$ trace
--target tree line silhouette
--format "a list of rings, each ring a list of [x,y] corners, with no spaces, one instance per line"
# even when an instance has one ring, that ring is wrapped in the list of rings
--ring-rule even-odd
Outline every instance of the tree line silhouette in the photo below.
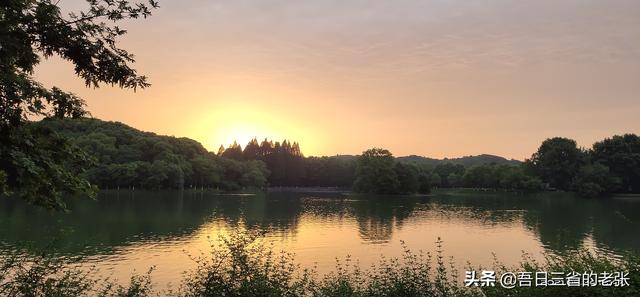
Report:
[[[47,119],[35,124],[51,129],[71,141],[74,146],[79,148],[87,154],[91,161],[84,171],[78,173],[87,178],[88,181],[102,189],[132,189],[141,188],[152,189],[213,188],[223,190],[237,190],[245,188],[260,188],[267,185],[268,170],[263,162],[254,160],[242,161],[218,156],[208,151],[198,142],[190,139],[158,135],[137,130],[120,123],[102,121],[95,119],[81,118],[83,119]]]
[[[401,159],[395,159],[388,150],[376,148],[368,150],[358,157],[354,190],[360,192],[387,194],[392,193],[405,193],[428,192],[429,187],[468,187],[486,189],[502,189],[516,191],[558,190],[573,191],[584,197],[597,197],[612,193],[640,193],[640,137],[634,134],[624,134],[611,137],[595,143],[588,149],[578,147],[575,140],[559,137],[546,139],[530,158],[519,164],[498,164],[494,162],[467,167],[460,164],[444,163],[432,168],[427,164],[416,161],[403,165]]]
[[[469,166],[447,162],[442,162],[434,166],[431,159],[413,156],[396,158],[388,150],[377,148],[369,149],[358,156],[304,157],[297,142],[275,142],[265,139],[260,143],[254,138],[243,148],[236,143],[228,148],[220,147],[218,156],[239,160],[258,160],[264,162],[270,173],[268,183],[272,186],[326,186],[349,187],[358,192],[385,194],[429,193],[432,187],[464,187],[518,191],[557,190],[574,191],[585,197],[594,197],[615,192],[629,193],[640,192],[640,137],[634,134],[612,136],[597,142],[589,149],[579,148],[574,140],[558,137],[546,139],[534,154],[524,162],[515,162],[493,156],[483,155],[488,161]]]
[[[489,155],[462,158],[434,163],[434,159],[413,156],[396,158],[386,149],[370,149],[358,156],[344,155],[317,157],[304,157],[298,142],[253,139],[243,147],[236,142],[227,148],[221,147],[217,153],[209,152],[199,142],[186,138],[178,138],[140,131],[119,123],[86,118],[74,119],[49,119],[27,124],[30,129],[47,129],[65,139],[65,147],[89,161],[72,166],[79,179],[84,179],[101,189],[158,189],[209,188],[229,191],[270,187],[336,187],[363,193],[396,194],[429,193],[432,188],[452,188],[457,187],[517,191],[557,190],[574,191],[585,197],[594,197],[616,192],[640,193],[640,138],[633,134],[611,137],[595,143],[592,148],[582,149],[571,139],[555,137],[545,140],[531,158],[520,163]],[[0,169],[0,188],[12,188],[11,180],[7,184],[6,173]]]
[[[218,156],[239,161],[246,161],[255,160],[264,162],[270,173],[268,180],[269,186],[277,186],[294,187],[298,186],[311,187],[317,186],[350,187],[355,177],[355,158],[338,156],[330,157],[305,157],[302,153],[298,143],[285,140],[281,142],[264,139],[260,144],[255,137],[243,148],[235,142],[227,148],[221,146],[218,151]]]

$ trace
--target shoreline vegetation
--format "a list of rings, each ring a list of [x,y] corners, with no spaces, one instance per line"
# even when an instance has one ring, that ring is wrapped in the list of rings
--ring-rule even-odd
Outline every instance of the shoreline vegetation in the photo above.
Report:
[[[508,268],[496,259],[494,265],[497,275],[507,272],[595,272],[628,272],[628,286],[612,287],[603,286],[581,287],[556,286],[503,288],[497,282],[495,287],[464,287],[463,277],[453,264],[453,259],[445,255],[442,241],[438,238],[435,242],[435,253],[415,252],[404,245],[400,258],[380,258],[377,264],[364,268],[359,266],[357,260],[348,257],[336,260],[335,271],[320,276],[314,269],[303,269],[296,263],[294,254],[282,251],[275,251],[272,245],[265,244],[258,233],[237,231],[212,243],[210,252],[193,258],[195,268],[185,272],[176,287],[156,288],[153,282],[153,266],[144,274],[133,275],[127,285],[118,285],[114,279],[95,279],[95,269],[81,264],[82,258],[58,258],[50,251],[34,256],[16,254],[0,258],[0,267],[5,273],[0,276],[0,296],[149,296],[292,296],[452,296],[637,296],[640,292],[640,257],[630,254],[621,259],[612,259],[597,255],[587,250],[580,250],[557,255],[545,254],[542,262],[524,253],[520,265]],[[471,262],[465,269],[481,271],[483,267],[474,267]]]
[[[118,122],[108,122],[92,118],[60,119],[48,118],[40,121],[24,123],[21,129],[30,130],[29,134],[47,136],[30,139],[31,148],[11,147],[0,154],[0,161],[5,164],[0,172],[0,195],[19,197],[32,203],[49,209],[66,210],[62,197],[70,194],[95,196],[97,189],[213,189],[222,192],[300,190],[324,191],[328,189],[349,190],[358,193],[383,194],[427,194],[434,188],[472,188],[482,190],[502,190],[516,192],[530,192],[556,190],[574,192],[583,197],[601,197],[616,193],[640,193],[640,137],[633,134],[614,136],[595,143],[591,149],[579,148],[574,140],[559,137],[547,139],[531,157],[523,162],[487,155],[438,160],[419,156],[395,157],[389,150],[378,148],[368,149],[358,156],[344,155],[316,157],[303,155],[298,144],[290,141],[252,140],[243,147],[236,143],[227,148],[221,147],[217,153],[208,151],[195,140],[143,132]],[[46,151],[53,151],[63,147],[64,155],[51,155]]]

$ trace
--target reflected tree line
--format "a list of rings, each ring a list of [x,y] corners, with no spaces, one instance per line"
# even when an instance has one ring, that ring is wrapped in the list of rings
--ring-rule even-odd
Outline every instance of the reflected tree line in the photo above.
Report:
[[[591,235],[596,245],[620,251],[640,251],[640,239],[634,234],[640,226],[640,203],[632,198],[619,197],[612,199],[601,200],[595,199],[582,199],[571,194],[559,192],[547,192],[527,194],[516,197],[507,194],[467,192],[461,190],[433,197],[433,202],[464,207],[468,207],[470,213],[475,213],[474,219],[492,223],[512,223],[521,220],[523,224],[537,235],[545,246],[555,251],[561,251],[574,250],[582,246],[585,240]]]
[[[91,157],[93,162],[82,174],[93,184],[97,185],[100,189],[157,189],[212,188],[224,190],[237,190],[245,188],[263,188],[267,183],[268,170],[263,162],[252,160],[244,161],[221,157],[208,151],[198,142],[190,139],[158,135],[137,130],[120,123],[100,121],[96,119],[83,118],[81,119],[48,119],[37,123],[58,132],[69,139]]]
[[[537,235],[543,244],[554,251],[576,250],[591,236],[597,245],[623,251],[640,250],[640,239],[635,235],[640,225],[640,204],[626,199],[584,200],[561,193],[548,193],[517,196],[501,193],[480,193],[460,190],[429,196],[395,196],[393,200],[386,196],[356,195],[285,193],[274,193],[251,196],[213,196],[209,193],[196,191],[155,192],[137,191],[105,191],[97,203],[81,200],[72,203],[73,215],[53,215],[15,200],[0,209],[0,236],[6,249],[24,248],[33,250],[54,244],[60,253],[79,254],[109,253],[116,248],[139,242],[167,239],[185,239],[212,224],[220,223],[222,227],[258,230],[282,236],[296,236],[302,215],[317,219],[329,219],[354,220],[357,224],[361,240],[373,243],[382,243],[390,241],[395,230],[402,227],[406,220],[413,217],[417,220],[445,215],[448,221],[476,224],[512,224],[520,222]]]

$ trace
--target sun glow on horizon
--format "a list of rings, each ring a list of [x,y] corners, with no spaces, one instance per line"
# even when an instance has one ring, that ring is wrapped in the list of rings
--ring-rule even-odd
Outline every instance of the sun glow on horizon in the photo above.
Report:
[[[233,124],[216,129],[215,135],[211,137],[216,140],[210,141],[212,146],[218,146],[222,145],[226,148],[230,147],[235,141],[244,148],[248,142],[255,138],[260,142],[265,138],[275,141],[280,141],[282,137],[280,136],[275,136],[276,133],[269,132],[261,129],[261,127],[245,123],[233,123]]]
[[[307,131],[293,120],[270,111],[266,109],[253,106],[242,106],[236,105],[215,108],[215,112],[200,120],[195,124],[196,128],[196,133],[195,137],[201,141],[209,151],[217,152],[221,145],[227,148],[236,142],[244,148],[251,139],[255,138],[260,142],[265,139],[282,142],[284,140],[294,141],[299,143],[304,154],[314,153],[315,146]]]

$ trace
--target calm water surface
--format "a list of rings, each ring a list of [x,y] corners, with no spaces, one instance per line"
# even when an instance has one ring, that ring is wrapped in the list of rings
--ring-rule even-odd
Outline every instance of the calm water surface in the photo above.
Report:
[[[133,272],[146,272],[151,265],[157,267],[153,274],[154,282],[162,285],[179,284],[181,272],[193,268],[195,263],[189,258],[209,251],[211,242],[220,236],[237,229],[266,231],[266,240],[275,244],[276,248],[294,252],[297,260],[304,268],[316,266],[320,273],[331,271],[337,259],[349,255],[365,267],[377,261],[382,254],[386,257],[400,256],[402,240],[411,250],[436,251],[435,240],[443,239],[446,256],[453,256],[461,271],[469,260],[474,265],[492,266],[494,252],[501,262],[516,265],[525,251],[539,258],[544,251],[555,253],[585,247],[615,258],[628,251],[640,251],[640,198],[620,197],[604,200],[578,199],[569,194],[551,193],[524,195],[453,190],[420,197],[384,197],[331,193],[273,193],[257,195],[217,195],[212,193],[184,191],[124,191],[100,193],[98,201],[76,200],[70,205],[71,214],[51,214],[15,201],[3,201],[0,207],[0,253],[19,251],[31,253],[49,246],[65,256],[83,255],[87,264],[96,266],[101,274],[126,281]]]

